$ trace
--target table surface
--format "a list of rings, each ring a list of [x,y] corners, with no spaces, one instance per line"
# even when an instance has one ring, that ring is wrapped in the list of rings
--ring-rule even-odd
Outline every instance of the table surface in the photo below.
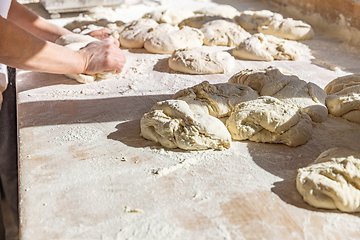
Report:
[[[124,50],[128,62],[122,73],[110,79],[89,84],[80,84],[61,75],[23,71],[18,71],[17,83],[18,97],[20,224],[21,240],[46,239],[252,239],[358,239],[360,235],[360,215],[313,208],[304,202],[296,189],[295,180],[298,168],[307,166],[323,151],[332,147],[345,147],[358,151],[360,142],[360,125],[330,116],[326,122],[315,124],[312,139],[304,145],[294,148],[279,144],[265,144],[246,141],[233,142],[232,148],[225,151],[188,151],[163,149],[160,145],[141,138],[139,124],[140,118],[158,101],[168,99],[178,90],[192,86],[206,80],[212,83],[225,83],[232,75],[246,68],[263,68],[269,66],[277,66],[292,71],[304,80],[313,82],[323,87],[334,78],[351,73],[359,72],[360,55],[355,53],[352,47],[317,34],[315,39],[304,42],[312,49],[315,59],[308,61],[287,61],[265,62],[236,60],[236,67],[226,74],[201,75],[182,74],[171,70],[167,64],[168,55],[149,54],[143,49]],[[343,70],[333,71],[335,65]]]

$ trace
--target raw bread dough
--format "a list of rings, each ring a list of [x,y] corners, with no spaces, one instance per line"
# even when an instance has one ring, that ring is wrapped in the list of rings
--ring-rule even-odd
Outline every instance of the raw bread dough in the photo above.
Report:
[[[279,38],[282,38],[292,40],[303,40],[310,39],[314,37],[314,32],[311,26],[308,24],[304,22],[299,20],[295,20],[291,18],[288,18],[284,19],[274,19],[268,23],[269,24],[259,26],[258,29],[259,32],[262,33],[275,36]]]
[[[311,58],[310,49],[305,45],[299,42],[282,39],[269,35],[265,35],[261,33],[258,33],[251,36],[244,40],[236,47],[232,50],[231,54],[236,57],[241,59],[250,60],[264,61],[283,60],[299,60],[304,57],[305,58]]]
[[[143,116],[140,122],[141,128],[141,135],[145,138],[159,143],[165,147],[170,148],[179,148],[187,150],[202,150],[209,149],[224,150],[231,147],[231,138],[230,134],[223,123],[218,119],[202,112],[192,111],[186,102],[181,100],[166,100],[155,104],[150,111]]]
[[[188,18],[179,23],[179,27],[181,28],[185,26],[191,27],[199,29],[203,27],[206,23],[216,20],[222,20],[233,23],[237,23],[232,19],[219,16],[199,16],[195,15],[195,16]]]
[[[200,29],[204,34],[204,44],[210,46],[227,46],[231,47],[236,46],[242,42],[245,39],[251,36],[251,34],[247,32],[236,23],[234,23],[224,20],[215,20],[207,23]]]
[[[346,212],[360,212],[360,153],[343,148],[333,148],[325,151],[311,164],[308,166],[298,170],[296,185],[299,192],[303,197],[304,201],[313,206],[318,208],[335,209]]]
[[[206,81],[192,87],[182,90],[174,94],[173,98],[187,102],[190,108],[195,111],[200,111],[215,117],[220,118],[229,116],[234,109],[237,104],[247,101],[257,99],[259,96],[257,92],[246,85],[240,84],[223,83],[217,84],[211,84]]]
[[[194,13],[199,14],[201,14],[209,16],[220,16],[228,18],[232,18],[231,19],[240,14],[240,12],[234,7],[230,5],[221,4],[219,5],[215,5],[210,7],[206,7],[202,9],[195,11],[194,12]]]
[[[119,20],[113,22],[108,20],[104,18],[97,20],[75,20],[65,25],[64,28],[65,28],[75,33],[82,34],[86,34],[90,32],[91,31],[99,29],[106,27],[112,31],[112,32],[116,32],[116,35],[120,34],[122,31],[125,23]],[[118,39],[118,37],[114,36],[115,37]]]
[[[172,25],[176,25],[178,24],[185,19],[194,16],[194,12],[189,10],[175,9],[167,9],[165,10],[158,10],[148,13],[143,16],[143,18],[148,18],[153,19],[159,23],[167,23]]]
[[[258,11],[246,10],[248,11],[241,12],[240,15],[234,17],[234,19],[240,26],[246,30],[257,30],[260,25],[267,26],[270,22],[270,21],[274,19],[279,20],[283,19],[283,17],[281,14],[272,12],[268,10],[262,10]]]
[[[145,41],[153,37],[162,33],[171,32],[178,30],[180,30],[178,28],[166,23],[161,23],[163,24],[156,24],[155,26],[143,25],[138,25],[126,28],[124,30],[120,35],[120,39],[119,39],[122,46],[128,48],[132,49],[137,48],[143,48],[144,46]]]
[[[176,71],[193,74],[204,74],[223,73],[227,72],[232,69],[235,64],[235,60],[229,53],[211,50],[208,48],[194,48],[192,49],[188,48],[183,49],[179,49],[174,51],[169,59],[169,67]]]
[[[203,45],[203,41],[204,35],[200,30],[194,28],[186,27],[186,26],[181,29],[177,31],[159,34],[145,41],[144,46],[146,50],[152,53],[167,54],[171,54],[174,50],[188,47],[191,48],[199,47]]]
[[[234,140],[249,140],[257,142],[280,143],[294,147],[304,144],[311,138],[312,128],[312,122],[309,116],[299,110],[296,106],[284,103],[274,97],[264,96],[255,100],[243,102],[237,105],[234,111],[226,121],[226,126]]]
[[[344,118],[350,121],[360,123],[360,74],[353,74],[337,78],[330,82],[324,89],[328,95],[326,98],[326,105],[330,113],[335,116]]]
[[[87,35],[75,34],[67,34],[69,35],[64,35],[58,38],[55,42],[55,43],[66,47],[72,50],[77,51],[84,47],[91,42],[98,41],[100,41],[97,39]],[[99,80],[109,78],[117,71],[113,70],[115,71],[107,71],[93,75],[75,74],[64,74],[68,77],[77,81],[81,83],[88,83]]]
[[[308,114],[314,122],[324,122],[327,118],[328,111],[325,105],[326,94],[325,91],[315,84],[310,82],[306,82],[295,75],[285,74],[279,68],[269,67],[266,69],[247,69],[238,73],[233,75],[227,82],[244,84],[259,92],[260,96],[272,96],[288,104],[294,105],[300,108],[304,112]]]

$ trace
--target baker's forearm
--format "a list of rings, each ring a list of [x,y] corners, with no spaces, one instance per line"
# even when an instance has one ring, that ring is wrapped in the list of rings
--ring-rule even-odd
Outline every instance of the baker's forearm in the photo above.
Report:
[[[63,28],[51,23],[40,17],[35,14],[28,9],[24,6],[18,3],[17,1],[13,0],[9,11],[8,18],[9,19],[28,31],[41,38],[52,42],[56,42],[54,41],[61,36],[66,34],[70,34],[71,32]]]
[[[86,65],[83,58],[80,53],[52,43],[43,40],[28,32],[12,22],[0,17],[0,34],[1,38],[0,45],[0,62],[10,66],[27,70],[55,73],[67,74],[68,73],[83,73]]]

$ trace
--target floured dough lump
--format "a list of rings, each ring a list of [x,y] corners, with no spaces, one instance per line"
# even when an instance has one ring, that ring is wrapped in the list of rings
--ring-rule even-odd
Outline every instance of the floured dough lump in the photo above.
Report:
[[[232,18],[231,19],[240,14],[240,12],[234,7],[230,5],[222,4],[218,5],[216,5],[208,7],[195,11],[194,12],[194,13],[199,14],[201,14],[209,16],[220,16],[228,18]]]
[[[264,96],[255,100],[243,102],[237,105],[234,111],[226,121],[226,126],[231,134],[233,140],[249,140],[257,142],[270,143],[280,143],[294,147],[304,144],[311,138],[312,132],[312,122],[309,116],[299,110],[296,106],[284,103],[274,97]]]
[[[326,105],[330,113],[335,116],[344,118],[348,120],[353,122],[360,123],[360,74],[353,74],[340,77],[335,79],[328,84],[324,89],[328,95],[326,98]]]
[[[272,12],[268,10],[263,10],[257,11],[247,10],[242,12],[241,11],[240,15],[234,17],[234,19],[240,26],[246,30],[257,30],[260,25],[267,26],[270,22],[270,21],[274,19],[279,20],[283,19],[283,16],[280,14]]]
[[[221,83],[217,84],[211,84],[207,81],[204,82],[189,88],[181,90],[174,94],[173,99],[183,100],[188,103],[189,107],[193,110],[202,112],[218,118],[228,117],[235,108],[236,105],[242,102],[257,99],[259,96],[257,92],[249,87],[245,85],[241,84]]]
[[[249,37],[244,40],[237,46],[232,50],[231,54],[236,57],[240,59],[249,60],[264,61],[283,60],[299,60],[303,58],[311,58],[312,56],[309,48],[305,45],[299,42],[282,39],[269,35],[265,35],[261,33],[257,33]]]
[[[169,59],[168,63],[170,68],[176,71],[193,74],[204,74],[223,73],[227,72],[232,69],[235,64],[235,60],[230,54],[226,52],[214,51],[207,48],[187,48],[183,49],[179,49],[174,51]]]
[[[164,10],[158,10],[148,13],[143,16],[143,18],[146,18],[153,19],[159,23],[167,23],[172,25],[176,25],[178,24],[185,19],[194,16],[194,12],[189,10],[177,9],[166,9]]]
[[[312,27],[308,24],[304,22],[299,20],[295,20],[291,18],[287,18],[283,19],[274,19],[269,23],[268,24],[259,26],[258,29],[259,32],[262,33],[275,36],[279,38],[282,38],[292,40],[301,40],[312,39],[314,36],[314,31]]]
[[[234,23],[224,20],[215,20],[207,23],[200,29],[204,34],[204,44],[210,46],[227,46],[231,47],[236,46],[242,42],[245,39],[251,36],[251,34],[247,32],[236,23]]]
[[[332,148],[321,153],[317,159],[313,163],[306,167],[299,169],[296,182],[297,189],[302,196],[305,202],[317,208],[334,209],[338,209],[344,212],[360,212],[360,153],[343,148]]]
[[[233,75],[229,80],[230,83],[238,83],[247,85],[258,92],[262,96],[272,96],[288,104],[294,105],[300,108],[304,112],[308,114],[314,122],[323,122],[327,119],[328,111],[325,105],[326,94],[325,91],[315,84],[301,80],[298,76],[287,73],[285,74],[286,71],[273,67],[269,67],[265,69],[247,69]]]
[[[202,150],[209,149],[224,150],[231,147],[231,138],[230,134],[223,123],[218,119],[207,114],[200,112],[191,110],[186,102],[181,100],[166,100],[155,104],[150,111],[143,116],[140,122],[141,130],[141,135],[145,138],[159,143],[163,146],[169,148],[179,148],[187,150]]]
[[[194,28],[186,27],[186,26],[181,29],[177,31],[163,33],[155,36],[145,41],[144,46],[147,51],[152,53],[167,54],[171,54],[174,50],[187,47],[192,48],[199,47],[203,45],[203,41],[204,35],[200,30]]]

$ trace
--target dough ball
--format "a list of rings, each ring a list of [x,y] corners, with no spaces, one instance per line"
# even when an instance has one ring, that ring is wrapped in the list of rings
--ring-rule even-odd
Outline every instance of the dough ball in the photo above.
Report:
[[[206,74],[223,73],[227,72],[234,67],[235,63],[235,59],[227,52],[223,52],[215,51],[203,48],[196,48],[192,49],[188,48],[180,49],[174,51],[169,59],[169,67],[176,71],[193,74]]]
[[[158,10],[148,13],[143,16],[143,18],[146,18],[153,19],[159,23],[167,23],[172,25],[176,25],[178,24],[185,19],[194,16],[194,12],[189,10],[175,9],[167,9],[165,10]]]
[[[325,151],[311,164],[308,166],[298,170],[296,185],[299,192],[303,197],[304,201],[313,206],[318,208],[335,209],[345,212],[360,212],[360,153],[343,148],[333,148]]]
[[[249,140],[257,142],[278,143],[282,143],[289,146],[295,147],[304,144],[311,138],[312,128],[312,122],[309,116],[301,112],[296,106],[284,103],[274,97],[264,96],[255,100],[243,102],[237,105],[234,111],[226,121],[226,126],[234,140]]]
[[[295,20],[291,18],[287,18],[283,19],[274,19],[269,23],[266,25],[262,25],[258,27],[258,31],[261,33],[275,36],[279,38],[282,38],[292,40],[301,40],[312,39],[314,36],[314,32],[311,26],[308,24],[304,22],[299,20]]]
[[[223,83],[217,84],[211,84],[206,81],[189,88],[176,92],[172,99],[182,100],[188,103],[191,110],[203,112],[210,115],[218,118],[225,117],[229,116],[234,109],[237,104],[247,101],[256,99],[259,97],[258,93],[246,85],[240,84]]]
[[[260,96],[271,96],[276,98],[285,103],[294,105],[301,109],[303,112],[308,114],[314,122],[323,122],[327,119],[328,111],[325,105],[326,94],[325,91],[315,84],[310,82],[306,82],[300,79],[296,75],[286,74],[282,73],[279,68],[270,67],[266,69],[248,69],[240,72],[232,76],[229,80],[230,83],[238,83],[247,85],[259,92]]]
[[[66,47],[72,50],[77,51],[83,48],[91,42],[98,41],[100,41],[97,39],[87,35],[75,34],[67,34],[69,35],[64,35],[59,38],[55,41],[55,43]],[[93,75],[75,74],[64,74],[68,77],[77,81],[81,83],[91,83],[91,82],[103,79],[110,78],[117,71],[113,70],[115,71],[107,71]]]
[[[215,20],[222,20],[233,23],[237,23],[232,19],[219,16],[207,16],[203,15],[199,16],[195,15],[195,16],[188,18],[179,23],[179,27],[181,28],[185,26],[186,26],[199,29],[202,28],[205,24]]]
[[[326,105],[330,113],[335,116],[344,118],[348,120],[353,122],[360,123],[360,74],[353,74],[337,78],[330,82],[324,89],[328,95],[326,98]]]
[[[215,20],[207,23],[200,29],[204,35],[204,44],[210,46],[227,46],[231,47],[236,46],[242,42],[245,39],[251,36],[251,34],[242,29],[237,23],[233,23],[225,20]]]
[[[240,59],[249,60],[264,61],[283,60],[299,60],[304,57],[311,58],[311,53],[309,48],[305,45],[295,41],[291,41],[283,39],[278,38],[274,36],[269,35],[265,35],[261,33],[257,33],[249,37],[244,40],[237,46],[232,50],[231,54],[236,57]]]
[[[143,48],[144,46],[145,41],[153,37],[162,33],[170,32],[174,31],[179,30],[178,28],[166,23],[164,23],[154,26],[149,26],[147,25],[131,27],[124,30],[120,35],[120,42],[122,46],[128,48],[132,49],[137,48]]]
[[[264,10],[258,11],[246,10],[248,11],[241,12],[240,15],[234,17],[234,19],[240,26],[246,30],[257,30],[260,25],[267,26],[270,22],[270,21],[274,19],[279,20],[283,19],[283,16],[280,14],[272,12],[268,10]]]
[[[194,48],[199,47],[203,45],[203,38],[204,38],[203,34],[200,30],[193,28],[188,27],[184,27],[177,31],[163,33],[155,36],[145,41],[144,46],[147,51],[153,53],[166,54],[170,54],[174,51],[178,49],[189,47],[190,48]]]
[[[221,5],[216,5],[208,7],[195,11],[194,12],[194,13],[199,14],[201,14],[209,16],[219,16],[228,18],[232,18],[231,19],[240,14],[240,13],[237,9],[230,5],[220,4]]]
[[[224,124],[218,119],[202,112],[192,111],[185,101],[177,100],[166,100],[155,104],[150,111],[143,116],[140,122],[141,128],[141,135],[145,138],[159,143],[163,146],[169,148],[179,148],[187,150],[202,150],[209,149],[224,150],[231,147],[231,137]]]

